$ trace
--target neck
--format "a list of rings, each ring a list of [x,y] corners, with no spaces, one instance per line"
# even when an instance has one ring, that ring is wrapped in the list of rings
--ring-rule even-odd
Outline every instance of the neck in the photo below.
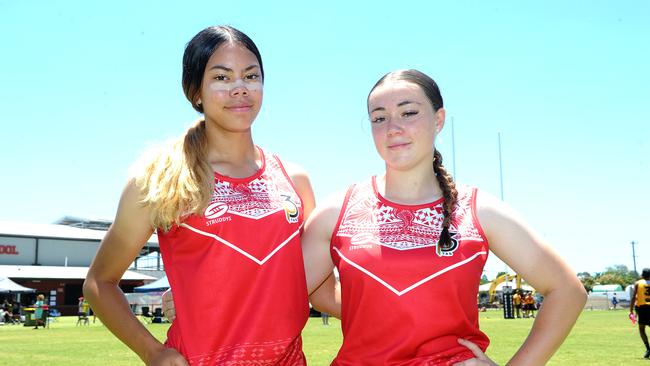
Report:
[[[436,179],[432,164],[427,165],[403,171],[386,168],[386,173],[383,177],[379,177],[377,183],[378,189],[383,196],[389,200],[397,203],[413,205],[414,204],[422,204],[432,202],[442,197],[442,191]]]
[[[246,131],[228,131],[220,128],[215,124],[206,121],[206,132],[208,143],[208,160],[214,171],[222,175],[234,178],[243,178],[251,176],[258,170],[261,165],[261,157],[253,142],[250,129]]]

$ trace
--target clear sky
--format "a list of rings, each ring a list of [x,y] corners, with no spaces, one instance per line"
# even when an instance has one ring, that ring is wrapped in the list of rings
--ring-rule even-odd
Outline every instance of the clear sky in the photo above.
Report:
[[[253,130],[256,143],[309,170],[318,200],[384,169],[371,141],[365,106],[368,91],[379,77],[396,68],[418,68],[433,77],[440,85],[447,111],[447,124],[437,144],[457,181],[500,196],[497,133],[501,132],[504,196],[577,271],[601,271],[613,264],[632,266],[631,240],[637,241],[637,267],[650,266],[650,116],[650,1],[548,1],[360,2],[348,1],[304,2],[128,1],[99,2],[0,0],[0,220],[49,223],[64,215],[112,218],[131,163],[147,146],[181,134],[197,114],[185,99],[180,85],[182,52],[191,37],[206,26],[229,23],[248,34],[261,50],[266,74],[264,104]],[[492,257],[486,267],[489,278],[505,267]],[[451,116],[454,120],[454,140],[451,133]]]

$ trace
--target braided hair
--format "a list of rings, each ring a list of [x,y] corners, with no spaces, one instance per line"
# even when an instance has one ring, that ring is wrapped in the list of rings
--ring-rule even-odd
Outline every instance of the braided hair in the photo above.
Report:
[[[438,183],[442,191],[444,200],[443,209],[443,215],[444,217],[440,237],[437,245],[438,251],[452,248],[454,245],[450,232],[450,228],[455,206],[457,201],[458,193],[453,178],[444,167],[442,163],[442,156],[438,150],[434,148],[434,156],[433,169]],[[388,80],[401,81],[412,83],[420,87],[430,102],[435,112],[443,107],[443,100],[438,86],[435,81],[425,74],[417,70],[411,69],[406,70],[399,70],[391,72],[383,76],[372,88],[369,95],[379,86]]]

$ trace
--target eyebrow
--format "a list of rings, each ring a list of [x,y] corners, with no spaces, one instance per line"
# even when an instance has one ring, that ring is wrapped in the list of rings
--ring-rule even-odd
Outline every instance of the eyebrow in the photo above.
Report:
[[[409,104],[416,104],[420,105],[420,103],[418,102],[408,100],[404,100],[406,101],[403,101],[397,104],[397,107],[399,107]]]
[[[209,70],[219,69],[223,70],[227,72],[233,72],[233,69],[227,67],[222,65],[213,65]],[[259,68],[259,65],[257,65],[253,64],[245,68],[244,71],[245,72],[252,70],[252,69]]]
[[[410,104],[415,104],[420,105],[421,103],[413,101],[407,100],[400,102],[397,105],[397,107],[399,107]],[[376,107],[378,108],[374,108],[370,113],[372,113],[378,111],[385,111],[385,108],[383,107]]]

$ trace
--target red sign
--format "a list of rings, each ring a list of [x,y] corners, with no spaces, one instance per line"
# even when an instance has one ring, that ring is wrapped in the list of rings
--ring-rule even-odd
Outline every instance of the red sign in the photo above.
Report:
[[[0,245],[0,255],[4,254],[13,255],[18,255],[19,253],[15,245]]]

